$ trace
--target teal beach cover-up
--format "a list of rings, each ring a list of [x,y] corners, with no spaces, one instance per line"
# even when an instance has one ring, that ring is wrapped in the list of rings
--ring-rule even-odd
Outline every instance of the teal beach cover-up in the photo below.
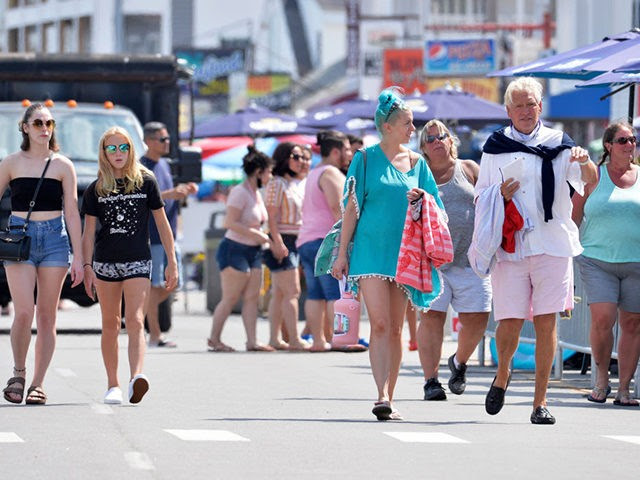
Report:
[[[343,209],[349,200],[355,202],[357,221],[353,239],[353,251],[349,260],[349,269],[348,280],[357,284],[360,278],[375,277],[395,281],[395,274],[408,204],[407,193],[412,188],[421,188],[434,197],[438,206],[444,210],[444,206],[440,198],[435,180],[424,158],[421,156],[410,171],[404,173],[395,168],[387,158],[380,146],[376,145],[366,148],[366,167],[360,150],[355,154],[348,170],[343,197]],[[431,274],[433,285],[433,292],[422,292],[410,286],[398,283],[406,293],[413,307],[422,311],[428,310],[431,302],[441,294],[441,280],[438,271],[432,266]]]

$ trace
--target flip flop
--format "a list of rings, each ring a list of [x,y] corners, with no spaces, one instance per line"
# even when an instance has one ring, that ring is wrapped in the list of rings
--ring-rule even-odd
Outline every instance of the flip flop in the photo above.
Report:
[[[373,406],[372,412],[376,417],[378,421],[386,421],[391,419],[391,415],[393,411],[388,401],[380,401],[374,403],[374,408]]]
[[[614,405],[622,407],[640,407],[640,402],[631,397],[630,392],[618,392],[617,396],[613,402]]]
[[[607,398],[611,391],[610,385],[608,385],[606,390],[602,388],[595,386],[592,391],[587,397],[588,401],[601,404],[606,402]],[[601,397],[603,398],[598,398]]]
[[[247,347],[246,350],[248,352],[271,352],[275,351],[275,348],[269,345],[264,345],[258,344],[252,347]]]
[[[208,351],[213,352],[235,352],[234,348],[222,343],[216,345],[209,339],[207,339]]]
[[[389,416],[389,420],[396,421],[403,421],[404,419],[397,409],[394,408]]]

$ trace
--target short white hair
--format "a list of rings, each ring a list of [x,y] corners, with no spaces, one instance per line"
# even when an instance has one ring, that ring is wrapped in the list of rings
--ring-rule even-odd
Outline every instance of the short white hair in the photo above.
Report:
[[[524,76],[526,77],[520,77],[509,83],[504,95],[504,105],[509,107],[512,103],[512,97],[514,92],[524,92],[533,94],[534,97],[537,103],[541,103],[542,99],[543,88],[541,83],[533,78]]]

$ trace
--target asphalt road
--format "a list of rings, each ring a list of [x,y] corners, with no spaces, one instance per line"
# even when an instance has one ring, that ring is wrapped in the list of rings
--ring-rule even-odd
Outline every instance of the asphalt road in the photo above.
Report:
[[[107,384],[99,349],[99,334],[59,334],[56,352],[44,386],[49,398],[47,406],[14,406],[0,399],[0,454],[1,478],[40,479],[185,478],[430,478],[445,479],[638,478],[640,474],[640,409],[614,408],[611,397],[604,406],[586,402],[588,377],[567,371],[563,381],[553,381],[549,393],[549,408],[559,421],[554,427],[529,424],[533,386],[532,372],[515,371],[503,411],[493,418],[484,412],[484,397],[494,375],[494,368],[470,365],[467,391],[461,397],[449,394],[446,402],[422,401],[422,376],[417,352],[405,352],[395,403],[406,419],[402,422],[377,422],[370,412],[376,395],[367,353],[207,353],[204,343],[210,327],[210,315],[204,311],[204,294],[189,292],[187,313],[182,299],[175,304],[172,337],[178,344],[177,350],[148,350],[144,367],[152,388],[140,405],[105,406],[101,401]],[[98,308],[74,308],[60,313],[59,327],[65,331],[98,329],[100,324]],[[223,340],[240,350],[244,348],[244,335],[240,318],[233,315],[224,329]],[[9,378],[12,365],[9,336],[0,334],[0,370]],[[126,335],[121,336],[120,378],[123,385],[127,383]],[[448,340],[441,365],[441,380],[447,384],[446,356],[456,347]],[[259,322],[259,338],[266,340],[269,325],[264,319]],[[0,316],[0,330],[10,327],[10,318]],[[28,368],[34,363],[31,351]]]

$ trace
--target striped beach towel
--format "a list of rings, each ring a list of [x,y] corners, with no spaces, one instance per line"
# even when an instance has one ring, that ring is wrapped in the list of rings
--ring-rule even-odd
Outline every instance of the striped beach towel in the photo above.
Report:
[[[423,292],[429,292],[433,291],[432,274],[432,267],[437,268],[453,260],[453,246],[451,236],[447,224],[446,214],[436,204],[432,195],[427,195],[409,204],[405,221],[396,270],[396,282],[411,286]]]

